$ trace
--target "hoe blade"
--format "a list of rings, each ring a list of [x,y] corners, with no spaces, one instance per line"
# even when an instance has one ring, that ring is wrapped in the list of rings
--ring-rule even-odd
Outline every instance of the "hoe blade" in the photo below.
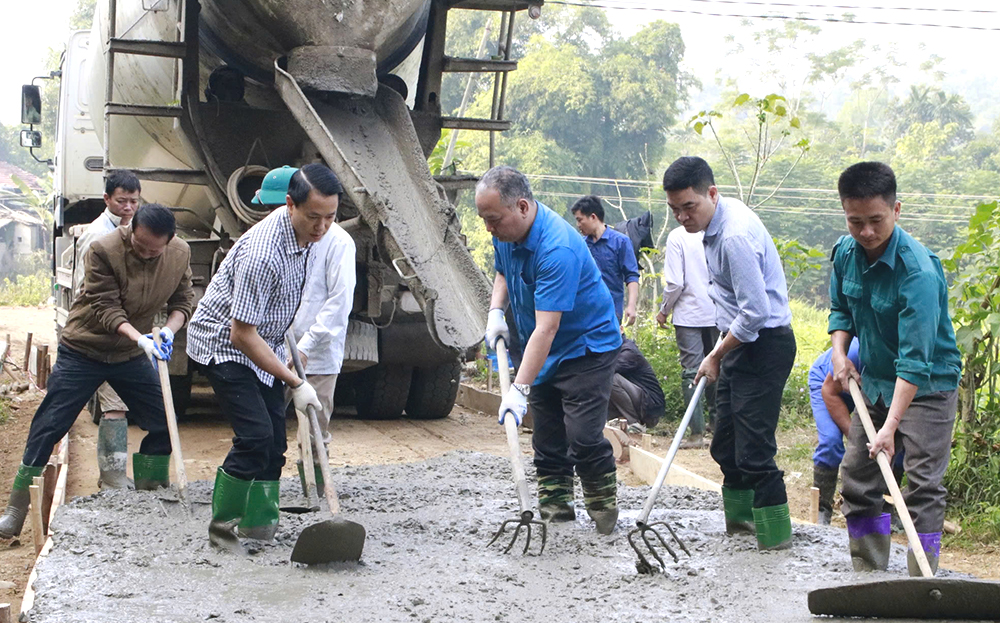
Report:
[[[310,525],[302,531],[296,542],[291,555],[292,562],[308,565],[360,561],[366,537],[366,530],[361,524],[340,518],[336,518]]]
[[[920,619],[933,619],[992,620],[1000,616],[1000,583],[966,579],[926,578],[910,578],[851,585],[814,590],[808,594],[808,604],[810,612],[815,615]]]

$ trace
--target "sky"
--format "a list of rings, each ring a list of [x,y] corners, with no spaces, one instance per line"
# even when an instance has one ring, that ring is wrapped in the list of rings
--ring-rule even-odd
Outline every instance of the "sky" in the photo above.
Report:
[[[715,81],[717,68],[726,67],[727,73],[740,76],[744,60],[727,55],[726,34],[742,32],[741,18],[700,15],[695,12],[737,15],[802,15],[819,18],[853,13],[855,21],[874,21],[946,24],[994,28],[988,31],[910,26],[813,22],[824,28],[819,46],[831,49],[860,38],[898,47],[901,56],[916,66],[932,52],[944,58],[941,68],[947,75],[944,85],[959,92],[978,86],[986,94],[1000,92],[1000,64],[987,59],[996,56],[996,41],[1000,39],[1000,2],[995,0],[879,0],[595,0],[595,4],[607,5],[610,21],[624,34],[631,34],[653,19],[663,19],[680,24],[687,51],[684,67],[697,76],[710,91]],[[68,36],[68,20],[78,0],[1,0],[0,24],[4,24],[0,47],[0,112],[0,122],[13,125],[19,122],[20,86],[43,72],[48,47],[62,48]],[[928,77],[913,69],[904,78],[904,82],[926,81]],[[754,19],[754,27],[780,25],[781,21],[773,19]],[[640,10],[643,6],[669,10],[656,11]],[[873,7],[907,7],[887,11]],[[696,93],[692,100],[697,105],[702,104]],[[858,7],[853,9],[835,8],[839,6]]]

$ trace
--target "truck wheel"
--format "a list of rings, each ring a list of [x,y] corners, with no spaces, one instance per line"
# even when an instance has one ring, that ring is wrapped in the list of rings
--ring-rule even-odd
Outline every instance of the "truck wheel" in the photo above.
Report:
[[[92,397],[87,401],[87,408],[95,425],[99,425],[102,416],[102,412],[99,399],[96,390]]]
[[[347,328],[342,373],[354,372],[378,364],[378,330],[374,325],[355,320],[350,320]]]
[[[381,420],[400,418],[407,403],[412,372],[412,368],[408,366],[378,364],[356,373],[354,383],[357,413],[360,419]]]
[[[423,368],[414,368],[408,398],[406,405],[406,414],[413,419],[438,419],[446,417],[453,408],[457,394],[462,366],[461,362],[456,361],[435,367]]]
[[[190,403],[192,386],[192,373],[189,368],[188,373],[181,375],[170,375],[170,381],[171,391],[173,399],[175,414],[178,421],[184,420],[186,411]]]

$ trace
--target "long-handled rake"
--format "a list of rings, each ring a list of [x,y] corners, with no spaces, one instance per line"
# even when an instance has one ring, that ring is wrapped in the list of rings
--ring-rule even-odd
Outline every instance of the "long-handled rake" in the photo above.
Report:
[[[695,409],[707,383],[707,379],[703,377],[697,385],[655,481],[652,487],[639,517],[636,521],[636,527],[628,535],[628,542],[639,558],[635,565],[640,574],[653,573],[665,568],[665,562],[654,546],[657,542],[668,552],[676,563],[680,558],[656,528],[665,527],[673,539],[687,555],[691,555],[689,550],[670,525],[664,521],[649,523],[647,521],[670,468]],[[651,563],[637,544],[637,536],[641,538],[643,543],[659,565],[659,569]],[[650,538],[650,532],[654,538]]]
[[[526,533],[526,540],[522,553],[527,554],[531,541],[533,525],[540,526],[541,544],[538,555],[544,550],[547,536],[547,523],[534,518],[518,440],[517,425],[512,417],[504,419],[504,423],[519,506],[519,517],[504,521],[487,546],[488,547],[498,540],[509,525],[515,525],[516,529],[503,553],[508,553],[513,547],[523,528]],[[504,340],[499,338],[496,345],[501,391],[505,395],[510,387],[509,359]]]

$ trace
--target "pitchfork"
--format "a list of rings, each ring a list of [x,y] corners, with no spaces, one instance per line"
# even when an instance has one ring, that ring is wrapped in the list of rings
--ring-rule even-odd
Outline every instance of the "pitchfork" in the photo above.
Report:
[[[664,561],[654,546],[657,541],[662,545],[676,562],[680,559],[657,529],[657,526],[665,527],[671,536],[680,546],[687,555],[691,555],[689,550],[670,525],[663,521],[650,524],[647,520],[673,461],[694,411],[707,383],[707,379],[702,376],[696,388],[649,494],[639,517],[636,522],[637,527],[628,534],[628,542],[639,558],[636,564],[637,571],[642,574],[651,573],[665,568]],[[659,569],[650,563],[636,543],[637,534],[641,538],[646,547],[659,564]],[[651,539],[649,532],[654,536],[655,540]]]
[[[532,525],[539,525],[541,533],[541,544],[538,555],[544,550],[547,536],[547,523],[534,518],[518,440],[517,425],[513,417],[505,417],[504,423],[519,506],[519,517],[504,521],[487,546],[488,547],[498,540],[509,525],[516,525],[514,533],[503,553],[508,553],[513,547],[523,528],[526,532],[526,540],[522,553],[526,554],[529,549],[532,533]],[[497,360],[502,394],[506,394],[510,387],[509,361],[505,341],[500,337],[496,344]]]

